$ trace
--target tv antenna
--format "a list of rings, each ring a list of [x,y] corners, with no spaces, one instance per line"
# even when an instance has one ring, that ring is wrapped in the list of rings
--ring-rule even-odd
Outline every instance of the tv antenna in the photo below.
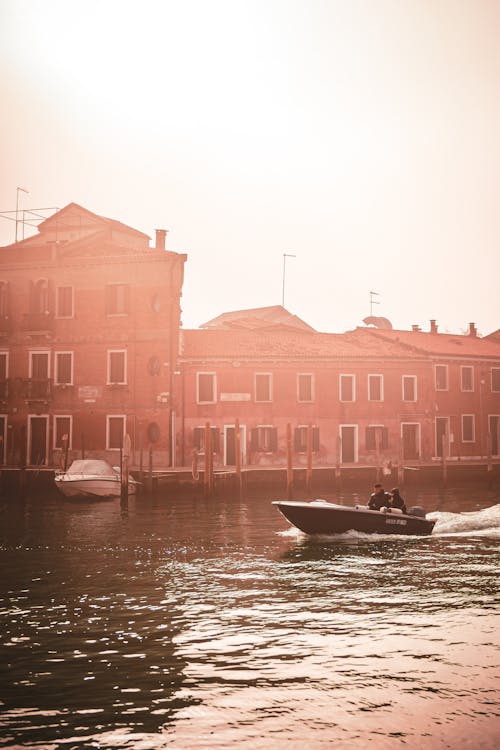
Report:
[[[373,314],[373,305],[377,304],[377,305],[381,303],[379,301],[374,299],[375,296],[380,296],[378,292],[373,291],[369,291],[370,297],[370,316],[374,315]]]
[[[48,218],[48,212],[58,211],[58,207],[45,207],[29,209],[20,209],[20,193],[29,194],[28,190],[18,186],[16,189],[16,206],[15,210],[4,211],[0,212],[0,218],[6,219],[15,222],[15,242],[25,239],[25,226],[37,228],[38,224]],[[22,236],[19,238],[19,226],[22,225]]]

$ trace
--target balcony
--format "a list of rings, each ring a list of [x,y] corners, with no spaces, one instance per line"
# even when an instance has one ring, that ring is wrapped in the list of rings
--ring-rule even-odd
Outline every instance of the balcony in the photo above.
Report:
[[[24,332],[34,334],[53,334],[55,325],[53,312],[52,314],[49,310],[42,313],[28,313],[24,314],[21,323],[21,328]]]
[[[48,402],[52,396],[52,379],[42,379],[31,378],[21,380],[21,396],[28,401],[35,402],[41,401]]]

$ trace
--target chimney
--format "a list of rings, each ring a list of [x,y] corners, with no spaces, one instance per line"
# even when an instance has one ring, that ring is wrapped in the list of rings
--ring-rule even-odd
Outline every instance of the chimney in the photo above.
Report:
[[[412,324],[412,331],[415,332],[419,332],[421,330],[419,325],[417,324]]]
[[[438,330],[436,322],[436,320],[430,320],[430,333],[433,334],[437,334]]]
[[[474,322],[470,322],[469,325],[469,336],[473,337],[477,337],[477,330]]]
[[[159,250],[165,250],[166,239],[167,231],[169,230],[161,229],[155,229],[156,237],[156,242],[155,247]]]

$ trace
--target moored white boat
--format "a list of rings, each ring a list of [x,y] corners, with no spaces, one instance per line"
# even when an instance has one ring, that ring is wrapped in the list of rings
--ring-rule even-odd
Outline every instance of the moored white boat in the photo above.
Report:
[[[89,497],[106,498],[121,497],[121,480],[119,471],[109,465],[106,461],[95,459],[80,459],[74,461],[66,472],[57,473],[54,479],[56,486],[61,493],[67,497]],[[128,486],[128,494],[132,495],[136,493],[137,482],[129,475]]]

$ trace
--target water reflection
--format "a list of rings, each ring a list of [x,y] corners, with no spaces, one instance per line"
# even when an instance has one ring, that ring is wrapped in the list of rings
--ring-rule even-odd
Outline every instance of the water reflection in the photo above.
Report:
[[[393,747],[396,740],[414,747],[461,747],[461,736],[484,748],[495,746],[495,603],[498,569],[498,507],[493,496],[449,492],[442,494],[436,534],[429,538],[368,538],[358,535],[312,540],[292,530],[265,497],[246,500],[132,499],[126,509],[117,501],[98,503],[69,503],[54,496],[30,498],[23,504],[3,501],[0,511],[2,581],[0,611],[0,674],[3,708],[0,724],[4,745],[51,743],[85,747],[128,747],[225,748],[235,743],[241,748],[318,747],[360,747],[371,741],[374,747]],[[436,508],[437,499],[427,492],[417,500],[429,510]]]

